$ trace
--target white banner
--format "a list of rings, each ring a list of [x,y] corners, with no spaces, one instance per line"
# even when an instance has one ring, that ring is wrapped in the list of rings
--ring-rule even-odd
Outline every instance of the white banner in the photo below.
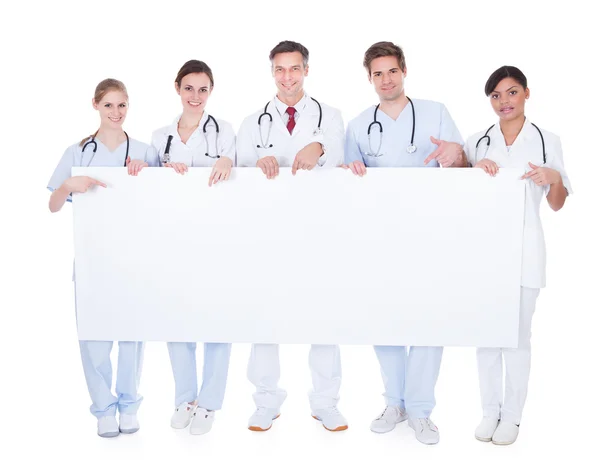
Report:
[[[275,180],[267,180],[259,169],[234,169],[230,181],[208,188],[210,169],[194,168],[182,177],[171,169],[147,168],[137,177],[128,176],[125,168],[73,168],[73,175],[88,175],[109,185],[74,197],[76,288],[79,339],[86,340],[116,340],[453,346],[517,347],[524,205],[524,185],[517,170],[504,169],[493,179],[479,169],[373,168],[362,179],[340,168],[298,172],[295,177],[285,168]]]

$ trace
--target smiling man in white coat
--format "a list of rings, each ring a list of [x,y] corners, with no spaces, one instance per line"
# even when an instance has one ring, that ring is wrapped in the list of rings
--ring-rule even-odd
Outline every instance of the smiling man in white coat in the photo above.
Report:
[[[304,79],[308,74],[309,51],[301,44],[291,41],[282,41],[270,53],[271,68],[277,89],[277,95],[258,111],[245,119],[240,128],[237,139],[237,167],[259,167],[268,179],[276,179],[280,167],[291,167],[293,175],[299,170],[338,166],[343,163],[344,151],[344,126],[340,111],[326,105],[307,95],[303,87]],[[339,431],[348,429],[347,422],[337,408],[341,378],[340,352],[338,345],[312,345],[309,356],[309,364],[312,376],[313,389],[309,393],[312,416],[321,421],[327,430]],[[248,368],[248,377],[257,389],[253,396],[257,409],[249,420],[248,429],[255,431],[264,431],[270,429],[274,420],[279,416],[281,406],[288,394],[278,386],[280,374],[279,347],[275,344],[253,344]]]

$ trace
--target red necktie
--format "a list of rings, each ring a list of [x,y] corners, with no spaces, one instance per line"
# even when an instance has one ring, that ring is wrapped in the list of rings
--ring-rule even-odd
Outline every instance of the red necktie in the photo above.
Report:
[[[287,129],[291,135],[295,126],[295,118],[294,116],[297,110],[293,107],[288,107],[286,111],[286,112],[289,116],[289,119],[287,125]]]

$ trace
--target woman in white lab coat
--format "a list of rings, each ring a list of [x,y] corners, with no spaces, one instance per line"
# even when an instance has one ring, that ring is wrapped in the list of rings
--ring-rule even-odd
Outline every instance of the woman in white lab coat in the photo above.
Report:
[[[148,165],[147,160],[155,158],[152,148],[146,144],[130,138],[122,128],[129,106],[127,91],[122,82],[114,79],[105,79],[96,88],[92,102],[100,117],[100,127],[94,134],[67,148],[59,162],[48,184],[48,188],[52,191],[49,203],[50,212],[58,212],[66,202],[70,202],[73,194],[84,193],[92,188],[107,186],[96,179],[85,176],[71,176],[71,167],[127,167],[130,175],[137,175],[140,169]],[[112,379],[112,369],[110,354],[113,345],[113,341],[79,341],[84,372],[92,403],[90,410],[98,420],[98,434],[102,437],[114,437],[122,433],[133,433],[140,429],[136,414],[143,397],[138,392],[138,388],[142,362],[143,343],[119,341],[118,367],[115,394],[111,393]],[[116,419],[117,410],[119,411],[119,423]]]
[[[537,126],[525,116],[525,105],[530,93],[525,75],[517,68],[503,65],[490,76],[485,86],[485,91],[499,120],[492,126],[470,137],[464,147],[471,166],[482,169],[493,177],[500,168],[515,168],[524,172],[521,178],[525,183],[525,215],[523,245],[520,314],[518,348],[478,348],[477,353],[481,399],[484,417],[474,432],[479,441],[489,441],[502,445],[512,444],[517,438],[528,385],[531,357],[530,339],[532,318],[540,289],[545,287],[545,245],[539,210],[543,197],[554,211],[560,211],[572,189],[564,167],[560,137]],[[503,391],[503,362],[505,370],[505,386]]]
[[[179,71],[175,80],[175,89],[181,100],[182,112],[172,124],[156,130],[152,136],[152,145],[158,156],[158,160],[165,167],[171,168],[180,174],[185,174],[190,167],[213,167],[209,180],[209,186],[229,179],[231,169],[235,162],[235,135],[231,125],[225,121],[215,118],[207,112],[206,106],[214,86],[213,74],[208,65],[201,61],[192,60],[185,63]],[[216,410],[221,409],[226,386],[231,348],[231,344],[221,343],[205,343],[202,383],[199,393],[196,366],[196,342],[169,342],[168,347],[175,383],[175,410],[171,420],[171,427],[179,429],[187,428],[191,421],[190,434],[205,434],[211,430]]]

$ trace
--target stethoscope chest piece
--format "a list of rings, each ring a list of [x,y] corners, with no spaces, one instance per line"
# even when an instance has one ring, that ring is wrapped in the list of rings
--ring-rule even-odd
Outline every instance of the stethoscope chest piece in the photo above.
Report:
[[[409,154],[412,154],[416,152],[417,151],[417,147],[413,144],[409,144],[406,149]]]

